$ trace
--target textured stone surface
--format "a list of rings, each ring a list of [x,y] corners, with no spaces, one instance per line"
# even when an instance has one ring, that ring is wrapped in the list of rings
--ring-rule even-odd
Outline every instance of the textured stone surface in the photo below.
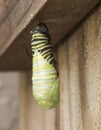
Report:
[[[18,74],[16,73],[1,73],[0,71],[0,130],[19,130],[19,118],[18,120],[19,116],[18,117],[19,113],[19,102],[18,89],[18,85],[19,81],[18,78]]]

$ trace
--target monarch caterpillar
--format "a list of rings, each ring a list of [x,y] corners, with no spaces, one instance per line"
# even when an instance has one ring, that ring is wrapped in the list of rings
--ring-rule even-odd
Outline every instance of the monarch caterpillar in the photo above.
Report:
[[[49,31],[48,30],[47,26],[43,23],[39,23],[37,27],[33,30],[31,31],[32,35],[31,45],[32,51],[32,87],[33,95],[35,99],[42,108],[46,109],[50,109],[54,107],[58,104],[60,95],[59,84],[59,78],[58,73],[56,69],[56,63],[55,59],[53,55],[53,50],[51,44],[49,43],[50,39]]]

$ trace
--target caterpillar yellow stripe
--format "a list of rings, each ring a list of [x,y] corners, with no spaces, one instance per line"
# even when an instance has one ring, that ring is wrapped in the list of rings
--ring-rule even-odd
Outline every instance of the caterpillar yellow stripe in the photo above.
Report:
[[[49,109],[53,108],[59,103],[60,95],[59,82],[59,78],[58,73],[56,67],[56,62],[54,57],[52,48],[50,42],[49,44],[50,38],[49,32],[47,26],[43,23],[39,23],[37,27],[33,30],[31,31],[32,35],[31,48],[32,46],[32,85],[33,95],[40,106],[45,109]]]

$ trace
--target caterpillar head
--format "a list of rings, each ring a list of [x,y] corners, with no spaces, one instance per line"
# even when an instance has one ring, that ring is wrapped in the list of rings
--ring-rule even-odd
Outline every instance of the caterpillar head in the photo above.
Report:
[[[40,33],[45,35],[48,39],[49,41],[51,39],[50,36],[48,28],[45,23],[39,23],[38,26],[37,26],[29,33],[33,33],[31,34],[33,35],[37,33]]]

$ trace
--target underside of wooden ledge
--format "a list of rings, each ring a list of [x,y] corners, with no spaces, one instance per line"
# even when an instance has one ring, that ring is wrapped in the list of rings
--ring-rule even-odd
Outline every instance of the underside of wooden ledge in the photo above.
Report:
[[[31,56],[28,56],[26,49],[30,52],[31,52],[30,46],[31,36],[29,32],[40,22],[45,22],[47,25],[49,29],[51,36],[51,44],[57,44],[61,39],[66,34],[76,25],[77,25],[80,20],[85,16],[87,15],[89,11],[93,9],[100,1],[101,0],[84,0],[86,1],[78,0],[50,0],[29,0],[31,1],[25,0],[13,0],[15,1],[10,0],[7,2],[1,2],[0,15],[0,69],[1,71],[6,70],[4,71],[13,70],[29,70],[31,67]]]

